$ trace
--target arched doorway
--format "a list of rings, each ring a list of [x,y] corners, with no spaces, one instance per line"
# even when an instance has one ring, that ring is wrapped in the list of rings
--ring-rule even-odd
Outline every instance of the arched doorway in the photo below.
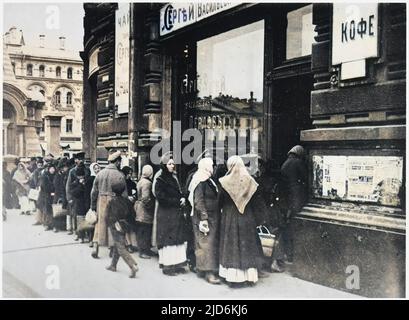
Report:
[[[8,101],[3,99],[3,151],[2,149],[3,155],[12,154],[16,155],[18,150],[18,139],[16,139],[16,111],[12,104]]]

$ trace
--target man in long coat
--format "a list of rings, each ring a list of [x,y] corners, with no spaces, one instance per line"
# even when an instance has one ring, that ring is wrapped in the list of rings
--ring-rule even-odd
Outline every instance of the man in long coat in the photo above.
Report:
[[[95,243],[95,249],[92,254],[92,257],[98,258],[99,246],[110,246],[112,243],[112,239],[109,239],[108,228],[106,221],[106,210],[108,202],[112,199],[114,193],[111,186],[115,184],[123,183],[125,187],[122,196],[128,197],[125,178],[124,174],[120,171],[121,159],[121,151],[117,151],[108,157],[109,165],[98,173],[94,181],[91,193],[91,210],[96,211],[98,216],[98,220],[95,229],[93,242]]]
[[[75,153],[74,158],[75,166],[69,170],[67,179],[66,184],[66,198],[68,202],[68,207],[70,211],[69,220],[70,218],[69,225],[69,234],[73,234],[74,232],[77,228],[76,218],[75,214],[72,209],[72,207],[74,199],[72,195],[71,189],[72,183],[76,178],[76,173],[77,167],[84,165],[85,152],[80,152],[76,154]],[[85,174],[88,178],[90,175],[90,170],[87,168],[85,168]]]

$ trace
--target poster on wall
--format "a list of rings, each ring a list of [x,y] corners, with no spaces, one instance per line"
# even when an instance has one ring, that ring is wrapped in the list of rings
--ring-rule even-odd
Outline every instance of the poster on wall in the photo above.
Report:
[[[323,160],[323,195],[336,198],[341,198],[345,197],[346,191],[346,167],[347,157],[343,156],[325,156]]]
[[[313,197],[365,202],[370,202],[390,206],[400,206],[400,201],[399,195],[403,177],[403,157],[375,156],[319,156],[313,156]]]
[[[129,70],[130,68],[129,51],[130,23],[130,3],[118,3],[118,8],[115,14],[115,87],[115,104],[118,108],[118,114],[128,113],[129,107]]]

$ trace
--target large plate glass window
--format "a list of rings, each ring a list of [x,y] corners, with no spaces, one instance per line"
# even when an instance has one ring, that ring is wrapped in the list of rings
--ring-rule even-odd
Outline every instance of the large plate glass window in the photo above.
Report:
[[[296,10],[290,11],[287,15],[287,19],[288,23],[287,25],[286,58],[287,60],[301,57],[306,56],[311,54],[312,45],[315,41],[314,37],[316,34],[315,30],[315,26],[312,22],[312,5],[308,5],[303,7]]]

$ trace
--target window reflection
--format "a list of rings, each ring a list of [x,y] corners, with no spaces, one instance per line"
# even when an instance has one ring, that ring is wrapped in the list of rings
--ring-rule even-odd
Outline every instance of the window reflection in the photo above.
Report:
[[[291,59],[304,56],[311,54],[312,44],[315,43],[314,37],[316,33],[314,30],[315,26],[312,23],[312,5],[309,5],[290,12],[287,15],[288,24],[287,27],[287,42],[286,59]]]
[[[206,39],[198,42],[197,49],[198,95],[199,99],[209,99],[220,103],[232,105],[237,108],[245,108],[254,107],[262,102],[263,94],[264,34],[264,21],[260,21]]]

